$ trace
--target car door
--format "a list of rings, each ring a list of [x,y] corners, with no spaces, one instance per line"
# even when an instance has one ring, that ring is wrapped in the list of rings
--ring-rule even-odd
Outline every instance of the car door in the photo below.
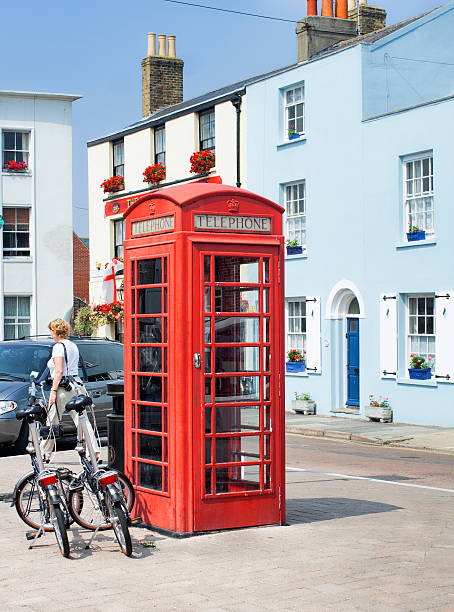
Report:
[[[93,399],[95,407],[96,422],[99,430],[105,432],[107,429],[107,414],[112,411],[112,397],[107,394],[107,381],[123,377],[123,347],[121,344],[99,340],[88,340],[77,342],[80,354],[83,360],[84,371],[84,383],[88,393]]]

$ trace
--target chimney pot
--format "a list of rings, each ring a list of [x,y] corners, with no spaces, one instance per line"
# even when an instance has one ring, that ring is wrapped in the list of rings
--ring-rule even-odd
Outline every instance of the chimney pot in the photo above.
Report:
[[[308,16],[313,15],[317,15],[317,0],[307,0],[307,14]]]
[[[334,16],[333,9],[333,0],[322,0],[322,16],[332,17]]]
[[[168,57],[173,58],[177,57],[176,56],[175,42],[176,38],[175,36],[168,36]]]
[[[339,18],[344,19],[348,19],[348,11],[347,0],[336,0],[336,17]]]
[[[152,56],[156,55],[156,34],[154,33],[148,33],[148,47],[147,56]]]
[[[166,35],[158,35],[158,56],[162,57],[166,57]]]

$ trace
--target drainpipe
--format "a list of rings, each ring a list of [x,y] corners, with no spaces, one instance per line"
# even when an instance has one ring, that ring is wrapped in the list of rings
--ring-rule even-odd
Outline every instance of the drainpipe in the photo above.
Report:
[[[240,138],[241,134],[240,130],[241,126],[241,110],[242,98],[240,94],[237,94],[231,101],[236,110],[236,150],[237,172],[237,176],[236,187],[239,188],[241,187],[241,180],[240,182],[241,174],[241,168],[240,145]]]

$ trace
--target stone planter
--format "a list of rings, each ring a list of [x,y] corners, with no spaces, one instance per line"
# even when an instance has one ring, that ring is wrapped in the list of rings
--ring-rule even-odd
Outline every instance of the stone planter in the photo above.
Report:
[[[301,413],[306,415],[309,414],[315,414],[315,405],[316,407],[315,401],[311,400],[292,400],[292,408],[295,413]]]
[[[365,407],[365,416],[371,421],[392,422],[392,418],[393,414],[391,408],[372,406],[369,405]]]

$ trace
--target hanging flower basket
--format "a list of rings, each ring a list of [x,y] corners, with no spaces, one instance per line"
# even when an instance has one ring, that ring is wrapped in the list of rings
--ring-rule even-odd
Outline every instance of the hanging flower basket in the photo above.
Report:
[[[124,176],[114,176],[108,179],[107,179],[100,185],[104,192],[105,193],[111,193],[123,190],[124,188]]]
[[[124,310],[124,304],[118,301],[107,304],[103,304],[92,306],[91,322],[96,329],[99,325],[104,325],[108,323],[115,323],[123,320]]]
[[[203,151],[195,152],[190,156],[191,167],[190,172],[197,174],[202,174],[207,172],[215,166],[215,155],[212,151],[208,150]]]
[[[28,168],[27,164],[23,161],[21,162],[17,162],[13,160],[10,161],[5,163],[3,169],[8,172],[25,172]]]
[[[157,185],[166,178],[166,166],[161,163],[158,163],[147,167],[143,173],[144,178],[142,182],[147,182],[148,184]]]

